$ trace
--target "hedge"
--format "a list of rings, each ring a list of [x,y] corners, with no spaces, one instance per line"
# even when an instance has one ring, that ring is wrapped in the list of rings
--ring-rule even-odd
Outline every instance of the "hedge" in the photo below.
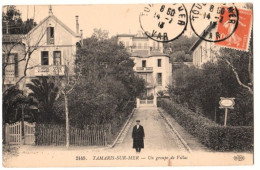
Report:
[[[225,127],[215,123],[207,118],[194,112],[179,104],[177,104],[167,99],[162,99],[160,104],[163,109],[168,113],[184,128],[192,135],[198,138],[200,141],[202,143],[209,148],[216,151],[253,151],[253,127],[249,126],[229,126]]]

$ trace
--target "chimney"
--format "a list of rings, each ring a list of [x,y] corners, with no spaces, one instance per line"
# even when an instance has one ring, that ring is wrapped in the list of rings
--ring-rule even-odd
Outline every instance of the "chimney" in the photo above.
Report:
[[[53,15],[52,10],[52,6],[50,4],[49,6],[49,16]]]
[[[76,16],[76,33],[79,34],[79,29],[78,16]]]
[[[83,30],[80,30],[81,38],[81,46],[83,46]]]

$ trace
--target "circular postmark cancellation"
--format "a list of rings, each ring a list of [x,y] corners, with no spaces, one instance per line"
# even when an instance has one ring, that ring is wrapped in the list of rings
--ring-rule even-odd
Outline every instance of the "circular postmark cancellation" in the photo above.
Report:
[[[149,4],[144,7],[142,12],[140,13],[139,18],[140,25],[145,34],[150,38],[156,41],[161,42],[168,42],[172,41],[176,39],[182,35],[186,29],[188,21],[187,11],[184,5],[182,4]]]
[[[213,42],[218,42],[223,41],[229,38],[236,30],[238,25],[239,19],[239,14],[237,9],[235,5],[234,4],[220,3],[208,4],[210,3],[194,3],[190,11],[190,24],[192,29],[197,36],[206,41]]]

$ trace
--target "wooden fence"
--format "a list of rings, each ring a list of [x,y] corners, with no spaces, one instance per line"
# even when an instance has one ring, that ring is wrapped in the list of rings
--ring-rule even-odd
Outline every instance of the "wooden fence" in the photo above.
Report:
[[[103,146],[107,144],[110,140],[111,132],[111,126],[95,126],[89,125],[82,129],[78,129],[70,127],[70,145],[81,146],[99,145]],[[61,127],[56,125],[37,125],[36,128],[36,145],[65,145],[66,142],[65,127]]]

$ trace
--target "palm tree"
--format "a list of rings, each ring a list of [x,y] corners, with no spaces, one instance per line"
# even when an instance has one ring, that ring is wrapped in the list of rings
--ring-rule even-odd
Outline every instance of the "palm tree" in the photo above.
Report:
[[[29,118],[32,122],[34,116],[31,111],[33,107],[37,106],[35,105],[36,103],[29,97],[25,95],[24,95],[23,91],[18,89],[17,86],[13,86],[3,93],[3,123],[13,123],[20,120],[21,118],[21,109],[23,104],[25,111],[26,112],[24,112],[27,118]]]
[[[33,100],[37,102],[38,106],[39,114],[36,119],[37,119],[38,122],[50,122],[55,121],[54,106],[54,104],[57,98],[59,93],[59,88],[48,78],[44,77],[42,78],[37,79],[33,79],[32,78],[31,83],[26,84],[26,88],[27,86],[31,91],[28,96],[32,98],[33,98]]]
[[[12,123],[17,121],[17,113],[18,105],[22,102],[19,99],[21,98],[23,94],[21,90],[20,90],[15,86],[14,86],[10,88],[3,94],[3,123]]]

